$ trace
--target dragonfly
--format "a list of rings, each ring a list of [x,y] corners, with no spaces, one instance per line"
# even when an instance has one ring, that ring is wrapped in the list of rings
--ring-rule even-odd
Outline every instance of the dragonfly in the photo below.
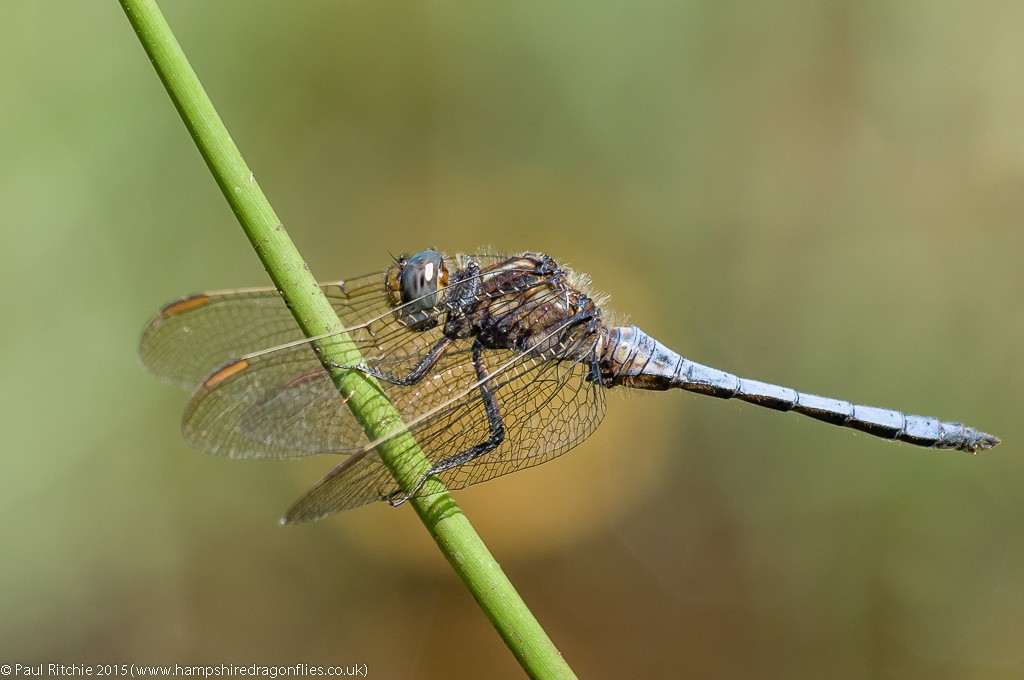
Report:
[[[139,352],[143,365],[160,380],[193,389],[181,422],[186,443],[210,454],[252,459],[296,459],[319,454],[337,454],[341,461],[290,508],[283,522],[305,522],[382,499],[393,505],[427,493],[422,485],[432,476],[453,490],[549,461],[579,445],[593,433],[605,414],[607,389],[681,390],[802,414],[824,422],[923,447],[975,453],[1001,443],[998,438],[960,423],[827,398],[734,375],[684,358],[637,327],[608,325],[602,310],[604,298],[588,292],[590,279],[542,254],[449,256],[432,249],[396,258],[388,268],[359,278],[319,283],[362,358],[351,365],[324,359],[324,348],[341,337],[336,333],[306,339],[274,287],[203,292],[168,303],[157,312],[143,331]],[[373,439],[363,431],[329,370],[356,371],[375,380],[403,421]],[[410,433],[431,464],[411,489],[401,489],[380,457],[380,447]]]

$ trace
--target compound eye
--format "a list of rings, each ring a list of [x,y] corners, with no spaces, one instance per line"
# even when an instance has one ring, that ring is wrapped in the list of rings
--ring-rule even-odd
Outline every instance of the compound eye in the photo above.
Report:
[[[426,330],[437,324],[435,309],[439,300],[439,291],[448,284],[448,270],[441,254],[433,250],[425,250],[410,257],[401,269],[399,276],[399,287],[402,306],[400,314],[404,322],[415,330]]]

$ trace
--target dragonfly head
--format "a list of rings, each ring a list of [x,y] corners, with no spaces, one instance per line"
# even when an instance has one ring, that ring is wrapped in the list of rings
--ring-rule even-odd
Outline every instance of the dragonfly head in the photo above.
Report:
[[[448,285],[449,273],[442,254],[429,248],[410,257],[403,256],[399,258],[395,266],[387,271],[386,287],[390,303],[398,309],[399,319],[413,330],[423,331],[431,328],[438,324],[436,310],[439,300],[439,291]]]

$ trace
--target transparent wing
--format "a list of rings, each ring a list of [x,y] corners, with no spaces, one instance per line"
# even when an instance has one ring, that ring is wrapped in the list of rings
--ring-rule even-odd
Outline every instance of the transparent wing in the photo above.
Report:
[[[350,453],[364,448],[369,442],[309,341],[239,358],[214,372],[196,388],[187,404],[182,423],[184,438],[191,446],[210,453],[238,458],[283,459],[322,453]],[[369,366],[393,375],[407,375],[426,352],[443,337],[440,328],[413,333],[390,314],[349,330],[349,335]],[[425,394],[425,381],[409,388],[381,381],[381,389],[406,420],[446,398],[438,385]],[[434,368],[434,373],[445,375],[445,382],[452,390],[466,383],[459,366],[467,362],[469,344],[451,347]],[[318,342],[327,350],[337,340],[330,338]]]
[[[148,323],[140,339],[139,356],[144,366],[160,380],[185,389],[192,389],[213,371],[232,360],[252,353],[303,339],[303,334],[275,288],[264,287],[205,292],[192,295],[165,305]],[[385,291],[385,270],[352,279],[319,284],[346,328],[352,329],[393,312]],[[499,255],[471,256],[484,268],[507,258]]]
[[[483,355],[488,375],[486,382],[494,396],[505,431],[505,438],[494,450],[462,466],[442,472],[439,476],[449,489],[457,489],[545,462],[577,446],[595,430],[605,413],[604,389],[592,380],[593,336],[581,330],[556,349],[542,356],[490,350]],[[432,463],[444,460],[488,439],[490,432],[486,410],[468,348],[461,349],[458,362],[453,361],[421,388],[419,395],[446,394],[430,411],[406,423],[413,437]],[[395,481],[376,453],[383,440],[379,440],[342,462],[297,502],[285,517],[288,522],[307,521],[374,501],[395,488]],[[457,381],[466,387],[455,395],[444,389],[448,381]]]
[[[191,446],[210,453],[239,458],[276,459],[293,458],[322,453],[352,453],[366,448],[369,442],[308,340],[253,353],[232,361],[210,374],[194,391],[183,415],[183,436]],[[362,356],[364,365],[393,377],[408,376],[428,352],[444,338],[441,325],[425,331],[412,331],[391,311],[348,330],[348,335]],[[452,342],[424,379],[408,387],[380,380],[381,388],[406,422],[436,409],[464,394],[476,380],[470,354],[472,338]],[[545,305],[548,296],[534,296],[525,305]],[[333,337],[317,341],[327,351],[338,340]]]
[[[206,292],[192,295],[164,306],[148,323],[140,340],[139,355],[144,366],[159,379],[190,390],[212,371],[233,359],[264,349],[302,339],[303,335],[275,287]],[[384,287],[384,271],[350,280],[324,283],[320,286],[345,325],[356,326],[390,311]]]
[[[273,288],[205,293],[167,305],[150,323],[143,336],[140,353],[147,367],[165,380],[185,386],[203,380],[192,394],[183,418],[183,435],[192,446],[214,454],[250,458],[293,458],[320,453],[348,454],[346,461],[298,503],[290,518],[307,519],[375,500],[395,485],[375,452],[383,440],[369,442],[328,374],[324,371],[310,341],[304,339]],[[556,331],[563,342],[541,355],[502,350],[484,352],[488,385],[505,426],[505,439],[494,451],[461,467],[443,472],[442,479],[455,489],[545,461],[575,446],[591,433],[605,413],[602,388],[590,380],[594,337],[580,328],[573,332]],[[381,381],[381,387],[433,462],[442,461],[490,437],[486,410],[472,357],[473,337],[451,341],[444,353],[417,384],[403,386]],[[383,272],[323,286],[367,366],[395,377],[407,376],[444,336],[441,325],[425,331],[411,331],[388,302]],[[546,305],[549,301],[543,295],[526,296],[522,305]],[[477,258],[485,273],[488,265],[503,261],[501,255]],[[382,439],[391,439],[408,428],[404,424]],[[323,337],[317,344],[328,347],[335,340]],[[210,368],[224,364],[204,378]]]

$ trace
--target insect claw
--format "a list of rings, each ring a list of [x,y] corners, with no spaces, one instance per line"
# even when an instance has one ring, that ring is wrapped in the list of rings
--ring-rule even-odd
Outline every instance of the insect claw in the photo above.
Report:
[[[412,494],[407,494],[402,492],[401,489],[397,489],[387,494],[382,495],[380,500],[382,500],[392,507],[397,507],[408,501]]]
[[[363,362],[357,365],[340,364],[331,360],[330,366],[335,369],[357,371],[364,373],[368,373],[370,368]]]

